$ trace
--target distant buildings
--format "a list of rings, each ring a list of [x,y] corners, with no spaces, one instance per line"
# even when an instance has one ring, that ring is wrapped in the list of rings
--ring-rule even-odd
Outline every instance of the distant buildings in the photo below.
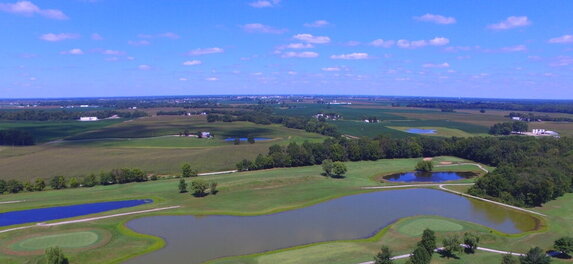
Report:
[[[559,137],[559,133],[557,132],[544,129],[532,129],[532,131],[530,132],[515,132],[512,134],[517,134],[531,136],[541,137],[545,136],[549,136],[558,138]]]
[[[319,120],[333,120],[333,121],[337,120],[342,119],[342,116],[338,114],[334,113],[319,113],[313,116],[313,117]]]
[[[80,120],[78,120],[84,122],[89,121],[96,121],[100,120],[96,117],[80,117]]]

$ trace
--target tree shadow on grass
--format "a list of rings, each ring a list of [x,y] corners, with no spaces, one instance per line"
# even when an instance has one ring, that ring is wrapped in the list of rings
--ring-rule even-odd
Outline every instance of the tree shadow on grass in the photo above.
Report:
[[[549,250],[545,253],[551,257],[552,257],[560,259],[570,259],[573,257],[565,253],[558,251],[553,250]]]

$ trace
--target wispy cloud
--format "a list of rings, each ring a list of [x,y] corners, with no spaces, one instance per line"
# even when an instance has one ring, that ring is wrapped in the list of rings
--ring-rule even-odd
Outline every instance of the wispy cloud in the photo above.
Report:
[[[125,55],[125,52],[117,50],[113,50],[107,49],[106,50],[102,50],[101,53],[101,54],[106,55],[114,55],[116,56],[121,55]]]
[[[247,24],[240,26],[244,31],[251,33],[258,33],[277,34],[281,34],[287,31],[286,29],[280,29],[276,28],[266,25],[258,23],[254,23],[250,24]]]
[[[224,51],[224,49],[216,47],[211,47],[213,48],[201,48],[193,50],[189,52],[188,51],[188,55],[192,55],[195,56],[211,54],[223,53]]]
[[[559,44],[564,44],[573,43],[573,35],[565,35],[558,37],[549,39],[548,43]]]
[[[0,11],[21,15],[28,16],[40,15],[46,18],[60,20],[65,20],[69,18],[62,11],[55,9],[41,9],[36,5],[29,1],[19,1],[15,3],[0,3]]]
[[[77,34],[67,33],[61,33],[57,34],[53,33],[48,33],[40,36],[40,39],[45,40],[43,41],[56,42],[71,39],[76,39],[80,37],[81,36]]]
[[[93,33],[92,35],[91,33],[91,39],[94,40],[99,41],[104,39],[101,35],[97,33]]]
[[[211,81],[217,81],[220,79],[216,77],[209,77],[204,80]]]
[[[81,49],[77,48],[72,49],[67,51],[63,51],[59,53],[61,54],[68,55],[83,55],[84,53]]]
[[[528,26],[532,24],[532,23],[528,18],[527,16],[510,16],[505,20],[498,23],[489,25],[488,28],[495,30],[506,30],[515,28]]]
[[[428,40],[418,40],[412,41],[403,39],[396,41],[396,45],[401,48],[419,48],[427,46],[443,46],[449,44],[450,40],[448,38],[440,37],[436,37],[436,38]]]
[[[369,43],[369,45],[377,47],[381,47],[388,48],[392,47],[395,43],[395,42],[396,41],[392,40],[377,39]]]
[[[315,52],[305,51],[307,52],[286,52],[281,55],[281,57],[286,58],[315,58],[319,56],[319,54]]]
[[[164,32],[166,33],[152,34],[139,34],[138,37],[141,38],[148,39],[159,38],[178,39],[181,37],[177,34],[170,32]]]
[[[414,17],[414,19],[420,21],[425,22],[429,22],[439,24],[454,24],[458,21],[453,17],[447,17],[440,15],[432,14],[428,13],[426,14],[418,17]]]
[[[202,64],[202,61],[198,60],[189,60],[191,61],[186,61],[182,63],[182,65],[187,66],[199,65]]]
[[[425,64],[423,64],[422,67],[427,68],[449,68],[450,66],[450,64],[446,62],[442,63],[436,64],[429,63]]]
[[[153,68],[149,65],[145,64],[142,64],[138,66],[138,69],[143,71],[147,71],[152,69]]]
[[[309,43],[318,44],[325,44],[330,42],[331,41],[329,37],[325,36],[314,36],[310,34],[298,34],[293,36],[294,40],[295,39]]]
[[[366,53],[352,53],[348,54],[333,55],[329,58],[333,59],[337,59],[352,60],[357,60],[368,59],[370,58],[368,54]]]
[[[274,7],[278,5],[282,1],[278,0],[259,0],[257,1],[251,2],[248,4],[252,7],[257,8],[263,8]]]
[[[321,69],[323,70],[321,71],[332,72],[337,72],[343,70],[339,67],[326,67]]]
[[[304,26],[306,27],[310,27],[315,28],[324,27],[330,25],[330,23],[328,21],[324,20],[316,20],[316,21],[309,23],[305,23]]]
[[[147,40],[139,40],[135,41],[128,41],[128,44],[134,46],[146,46],[151,44],[151,42]]]
[[[505,52],[518,52],[527,51],[527,47],[524,45],[515,45],[517,46],[504,47],[500,49],[500,51]]]

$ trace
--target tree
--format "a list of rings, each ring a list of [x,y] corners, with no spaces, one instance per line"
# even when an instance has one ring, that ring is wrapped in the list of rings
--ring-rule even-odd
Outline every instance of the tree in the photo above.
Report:
[[[325,175],[328,176],[332,175],[333,165],[333,164],[332,160],[328,159],[322,161],[322,168],[324,172]]]
[[[554,242],[554,248],[562,253],[567,255],[571,252],[573,252],[573,237],[561,237]]]
[[[249,142],[247,143],[254,144],[255,142],[255,138],[253,136],[249,136],[247,140]]]
[[[434,231],[430,229],[426,228],[423,232],[422,237],[420,242],[418,242],[418,246],[420,246],[426,249],[429,255],[432,255],[436,247],[436,239]]]
[[[184,179],[181,178],[178,185],[179,191],[180,193],[184,193],[187,192],[187,188],[188,184],[186,183]]]
[[[391,258],[392,258],[392,253],[390,249],[386,246],[382,246],[380,251],[374,258],[374,263],[377,264],[392,264],[393,262]]]
[[[202,197],[206,195],[206,190],[207,190],[209,186],[208,185],[205,181],[201,180],[196,180],[191,183],[191,188],[193,192],[192,194],[197,197]]]
[[[547,264],[551,262],[551,258],[545,254],[542,249],[538,247],[533,247],[535,248],[532,248],[527,252],[525,256],[521,256],[519,259],[521,264]]]
[[[34,186],[28,181],[24,183],[24,189],[28,192],[33,192],[34,190]]]
[[[468,253],[474,253],[478,246],[480,239],[479,235],[476,233],[471,232],[468,232],[464,233],[464,244],[467,246],[466,249]]]
[[[190,164],[187,163],[182,166],[182,177],[186,178],[191,177],[196,177],[197,175],[197,171],[191,168]]]
[[[344,177],[344,175],[347,171],[347,168],[345,164],[339,161],[335,162],[333,162],[332,167],[332,173],[337,177]]]
[[[0,194],[2,194],[7,191],[7,184],[5,180],[0,179]]]
[[[418,246],[414,251],[412,255],[410,256],[409,261],[413,264],[429,264],[431,260],[431,256],[424,247]]]
[[[72,177],[69,181],[69,184],[70,188],[78,188],[80,185],[76,177]]]
[[[210,185],[210,193],[214,195],[216,195],[218,192],[217,187],[218,183],[216,182],[211,182]]]
[[[34,190],[37,191],[42,191],[44,190],[46,186],[45,181],[41,178],[36,178],[35,181],[34,186]]]
[[[461,245],[458,237],[454,235],[455,236],[450,236],[443,239],[443,247],[442,254],[446,256],[447,258],[454,257],[456,252],[462,252],[463,249]]]
[[[52,247],[45,250],[45,257],[46,259],[48,264],[68,264],[69,262],[68,258],[64,256],[63,250],[58,247]]]
[[[20,182],[16,180],[8,180],[6,184],[6,188],[9,193],[17,193],[21,192],[24,188],[24,185]]]
[[[64,176],[54,176],[50,181],[50,185],[52,189],[62,189],[67,187],[66,185],[66,181]]]
[[[422,160],[417,163],[416,168],[417,171],[427,172],[431,172],[433,169],[433,165],[432,161],[426,161]]]
[[[512,255],[510,254],[505,254],[502,259],[501,264],[519,264],[519,260]]]
[[[97,185],[97,180],[95,174],[91,173],[93,174],[91,174],[87,176],[83,179],[83,186],[86,187],[92,187],[96,185]]]

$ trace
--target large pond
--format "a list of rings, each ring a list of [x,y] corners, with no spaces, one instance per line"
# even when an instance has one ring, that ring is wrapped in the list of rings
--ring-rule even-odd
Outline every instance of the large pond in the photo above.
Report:
[[[118,209],[137,206],[140,205],[154,202],[151,200],[126,200],[122,201],[118,201],[94,203],[64,206],[15,211],[0,213],[0,226],[7,226],[21,224],[47,221],[93,214]]]
[[[480,201],[433,189],[408,189],[374,192],[343,197],[308,207],[274,214],[258,216],[153,216],[136,219],[128,222],[127,226],[135,231],[164,238],[167,243],[165,248],[130,260],[125,263],[201,263],[208,260],[222,257],[248,254],[325,241],[355,239],[369,237],[400,218],[419,215],[437,215],[481,224],[506,233],[517,233],[535,229],[537,224],[536,219],[526,214]]]
[[[410,133],[419,134],[436,134],[436,130],[434,129],[426,129],[415,128],[411,128],[406,130],[406,132]]]
[[[389,175],[384,177],[384,179],[393,182],[441,182],[458,180],[470,178],[476,176],[477,174],[470,172],[422,172],[418,171],[416,172],[412,172],[400,173]]]
[[[255,142],[260,141],[264,141],[271,140],[271,138],[257,137],[254,138]],[[237,138],[226,138],[225,141],[229,142],[234,141],[237,139]],[[248,141],[248,138],[238,138],[241,141]]]

